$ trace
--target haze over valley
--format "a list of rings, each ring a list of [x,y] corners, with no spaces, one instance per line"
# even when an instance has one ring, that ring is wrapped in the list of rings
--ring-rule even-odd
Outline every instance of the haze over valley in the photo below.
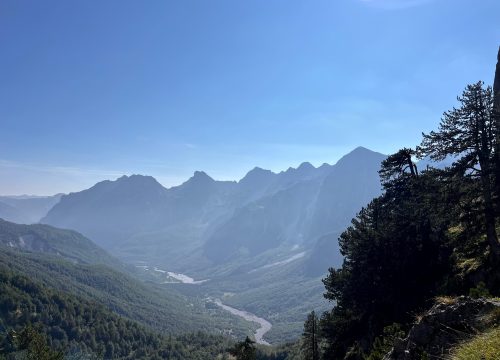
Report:
[[[0,297],[0,360],[500,360],[500,3],[496,0],[332,0],[296,1],[166,0],[132,1],[0,0]]]
[[[329,266],[340,266],[342,261],[336,242],[338,236],[361,207],[381,192],[378,170],[385,155],[359,147],[344,156],[334,165],[324,164],[317,168],[308,163],[277,173],[255,167],[239,181],[217,181],[202,171],[196,171],[193,176],[179,186],[165,188],[152,177],[143,175],[124,176],[112,181],[104,181],[79,192],[42,198],[28,196],[23,198],[5,197],[0,200],[17,206],[15,212],[1,212],[0,216],[7,220],[27,219],[26,223],[43,223],[59,228],[78,231],[119,261],[136,267],[135,274],[140,277],[151,279],[158,285],[171,288],[202,303],[207,299],[213,298],[266,319],[275,326],[265,333],[266,341],[278,343],[295,338],[301,334],[303,317],[311,308],[321,311],[327,309],[327,302],[321,299],[323,288],[321,280]],[[6,243],[11,247],[60,254],[58,250],[34,240],[29,233]],[[43,212],[36,213],[40,218],[30,218],[42,201],[48,204]],[[111,259],[103,262],[111,265]]]

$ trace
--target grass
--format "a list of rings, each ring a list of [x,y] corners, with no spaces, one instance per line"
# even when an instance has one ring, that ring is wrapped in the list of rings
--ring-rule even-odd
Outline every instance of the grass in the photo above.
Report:
[[[457,298],[456,297],[446,296],[438,296],[434,298],[436,304],[440,303],[442,304],[451,305],[456,303],[457,302]]]
[[[453,352],[450,360],[496,360],[500,359],[500,328],[495,328],[476,336],[470,340],[459,345]]]
[[[496,327],[500,326],[500,307],[497,307],[491,312],[487,315],[485,316],[483,320],[485,324],[489,327]]]
[[[435,305],[440,304],[451,305],[456,303],[458,298],[450,296],[442,295],[434,297],[434,303]],[[416,323],[420,323],[427,313],[429,311],[425,310],[414,314],[414,318]]]

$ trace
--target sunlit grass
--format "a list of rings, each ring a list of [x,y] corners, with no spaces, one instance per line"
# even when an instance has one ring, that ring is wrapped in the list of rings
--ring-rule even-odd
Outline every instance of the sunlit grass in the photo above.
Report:
[[[457,298],[456,297],[446,296],[438,296],[434,298],[436,304],[440,304],[438,303],[449,305],[455,304],[457,302]]]
[[[500,359],[500,328],[494,328],[482,334],[478,335],[456,348],[451,357],[451,360],[496,360]]]

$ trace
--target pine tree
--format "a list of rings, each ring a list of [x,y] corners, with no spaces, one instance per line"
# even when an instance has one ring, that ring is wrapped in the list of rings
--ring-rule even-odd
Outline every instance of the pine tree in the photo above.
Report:
[[[47,341],[44,335],[42,335],[40,331],[35,330],[32,326],[28,325],[19,333],[13,331],[10,335],[19,350],[25,352],[25,358],[28,360],[63,360],[64,357],[62,353],[51,349],[47,344]]]
[[[493,91],[491,87],[483,88],[483,81],[467,86],[462,95],[458,99],[460,106],[444,113],[438,131],[432,131],[428,134],[423,134],[423,140],[418,149],[420,156],[429,156],[433,160],[439,161],[451,156],[460,158],[453,164],[452,169],[463,176],[479,178],[481,186],[481,194],[483,202],[483,212],[486,230],[486,235],[494,260],[500,260],[500,243],[496,232],[495,221],[495,215],[493,199],[494,187],[492,180],[496,141],[498,132],[497,125],[493,115]]]
[[[450,249],[447,245],[446,234],[448,227],[448,216],[443,208],[447,204],[439,175],[433,171],[425,171],[419,174],[411,160],[412,151],[404,149],[392,155],[382,164],[381,177],[386,192],[363,208],[347,229],[340,236],[339,243],[344,262],[340,269],[329,269],[329,275],[323,280],[326,289],[325,298],[336,302],[335,308],[321,319],[322,333],[325,340],[325,357],[330,358],[343,358],[348,351],[354,359],[358,355],[357,346],[365,352],[370,350],[370,345],[385,327],[395,322],[408,321],[411,312],[425,305],[425,301],[436,292],[437,284],[448,270]]]
[[[500,208],[500,47],[499,47],[493,88],[494,105],[493,114],[493,120],[496,125],[496,137],[495,160],[495,169],[496,185],[497,207]]]
[[[254,344],[256,343],[253,341],[247,336],[245,340],[236,344],[235,344],[233,348],[229,350],[230,354],[236,357],[237,360],[254,360],[256,357],[256,350]]]
[[[319,360],[319,321],[314,311],[307,315],[307,319],[304,324],[304,330],[303,330],[301,346],[303,357],[304,360]]]
[[[407,177],[413,177],[418,176],[418,172],[417,165],[413,161],[412,157],[416,156],[416,151],[412,149],[407,148],[403,148],[396,153],[389,156],[382,162],[382,166],[379,172],[382,181],[386,188],[393,182],[401,179]]]

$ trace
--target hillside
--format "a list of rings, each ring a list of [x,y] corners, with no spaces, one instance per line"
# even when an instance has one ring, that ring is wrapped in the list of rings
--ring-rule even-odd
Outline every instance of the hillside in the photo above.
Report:
[[[323,166],[317,169],[309,165],[302,164],[298,169],[290,169],[280,175],[286,179],[287,187],[281,182],[280,190],[236,210],[230,219],[218,227],[208,239],[204,247],[205,254],[211,259],[217,262],[242,254],[253,257],[267,250],[286,245],[290,246],[299,245],[307,249],[312,248],[319,238],[331,233],[338,233],[347,226],[360,207],[366,204],[381,191],[378,173],[381,162],[385,159],[384,155],[359,147],[339,160],[334,166]],[[320,260],[313,257],[312,261]]]
[[[0,267],[0,331],[0,347],[3,354],[15,354],[16,345],[6,336],[6,332],[16,331],[18,337],[26,337],[25,341],[33,341],[31,333],[26,333],[28,326],[33,326],[47,337],[51,349],[76,356],[99,356],[108,359],[200,359],[214,358],[219,354],[226,352],[229,342],[224,338],[203,334],[199,332],[194,335],[173,337],[166,337],[111,312],[99,303],[66,291],[55,290],[41,284],[8,268],[2,263]]]
[[[199,330],[204,330],[211,333],[221,332],[226,328],[234,328],[236,334],[242,335],[248,333],[248,326],[233,319],[221,312],[214,316],[210,315],[205,309],[204,301],[193,298],[187,298],[171,288],[167,290],[145,283],[126,274],[117,271],[103,265],[75,264],[53,256],[37,253],[25,253],[0,246],[0,262],[14,273],[31,278],[41,284],[54,290],[73,294],[92,302],[97,302],[115,313],[154,329],[168,333],[184,333]]]
[[[114,181],[103,181],[86,190],[77,193],[73,193],[63,196],[58,204],[57,203],[40,222],[63,228],[75,230],[92,239],[101,246],[108,247],[121,238],[125,238],[131,234],[155,227],[161,220],[162,215],[165,211],[164,204],[167,196],[166,191],[153,177],[139,176],[124,176]]]
[[[214,313],[205,309],[205,301],[201,298],[186,297],[173,288],[165,289],[150,282],[154,277],[146,276],[135,268],[127,266],[111,256],[88,239],[75,231],[58,229],[47,225],[22,225],[0,220],[0,255],[1,263],[17,274],[29,277],[54,290],[72,293],[91,301],[96,301],[116,313],[155,329],[171,333],[186,332],[203,329],[209,332],[221,332],[227,328],[232,328],[240,336],[249,332],[252,327],[222,312]],[[203,326],[194,325],[202,322]]]
[[[258,168],[252,170],[238,182],[216,181],[203,172],[197,172],[183,184],[167,189],[150,177],[136,175],[99,183],[89,189],[64,196],[42,221],[56,226],[75,229],[90,237],[122,261],[151,269],[181,273],[196,279],[207,279],[206,283],[197,286],[179,285],[177,289],[187,295],[199,297],[211,296],[218,297],[226,293],[235,294],[226,299],[228,303],[268,319],[275,324],[269,335],[274,342],[292,339],[300,334],[301,324],[308,309],[326,310],[326,302],[320,298],[324,288],[321,280],[329,266],[340,266],[342,259],[337,246],[337,236],[361,207],[381,192],[378,170],[385,156],[360,147],[346,155],[334,165],[325,164],[317,168],[308,163],[277,173]],[[159,285],[172,280],[160,273],[149,270],[145,275],[153,275]],[[284,303],[289,303],[287,309],[280,307]]]
[[[124,265],[90,240],[75,231],[59,229],[51,226],[42,224],[26,225],[17,224],[0,219],[0,245],[25,251],[45,253],[59,256],[65,259],[76,263],[89,264],[103,264],[111,267],[125,269]]]

